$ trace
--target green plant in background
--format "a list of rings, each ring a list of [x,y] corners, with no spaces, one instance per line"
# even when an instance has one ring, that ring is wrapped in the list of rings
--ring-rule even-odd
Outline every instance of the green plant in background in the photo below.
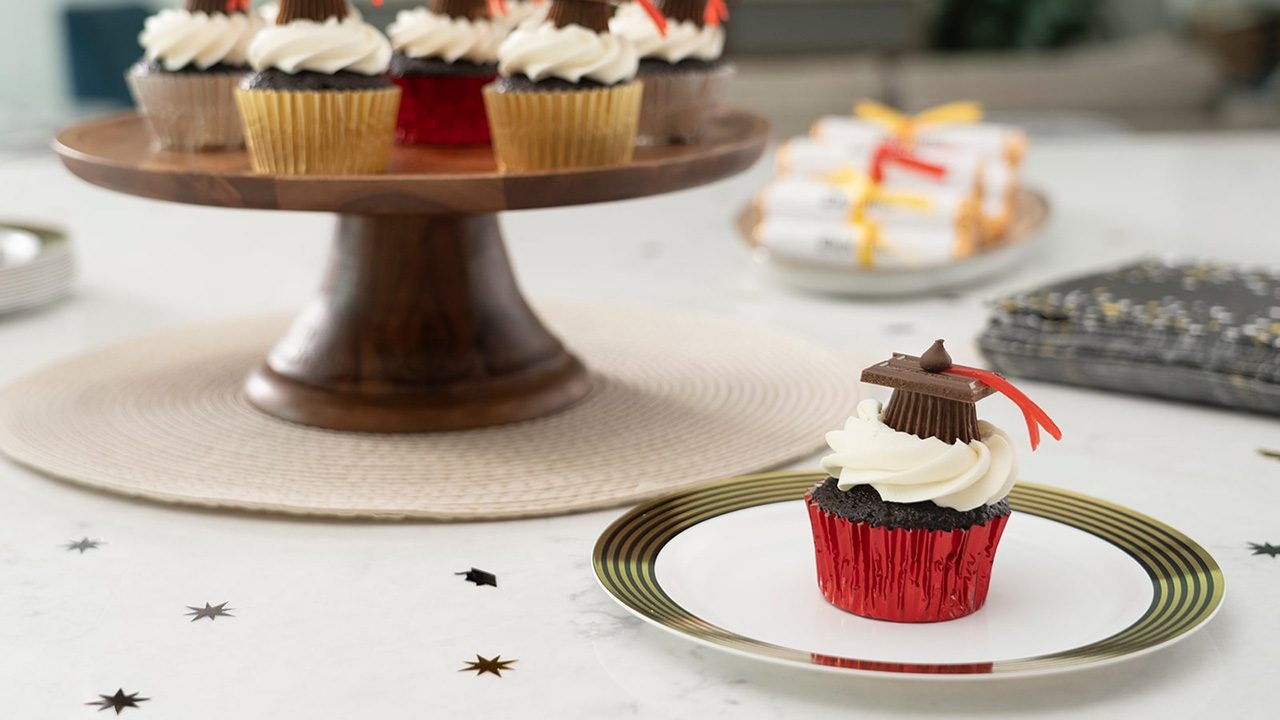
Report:
[[[1101,23],[1098,0],[939,0],[932,21],[930,36],[931,47],[941,50],[1001,50],[1059,48],[1093,38],[1097,35]]]

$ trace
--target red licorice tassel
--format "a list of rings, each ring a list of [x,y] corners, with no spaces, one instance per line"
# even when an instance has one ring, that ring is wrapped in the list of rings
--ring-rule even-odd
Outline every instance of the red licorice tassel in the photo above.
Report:
[[[873,155],[870,173],[870,177],[874,182],[879,183],[883,181],[884,171],[884,165],[889,162],[904,166],[938,179],[945,177],[946,168],[940,165],[924,161],[914,156],[909,150],[892,140],[887,140],[880,143]]]
[[[958,365],[952,365],[946,372],[976,379],[988,385],[1012,400],[1022,411],[1027,424],[1032,450],[1037,449],[1039,442],[1039,425],[1043,427],[1055,440],[1061,440],[1062,432],[1045,411],[1003,377],[994,372],[982,369]]]
[[[665,16],[654,6],[650,0],[637,0],[637,1],[655,24],[661,36],[665,37],[667,32],[667,25]]]
[[[716,27],[729,18],[729,13],[725,0],[708,0],[704,10],[704,23],[709,26]]]
[[[488,0],[489,13],[491,17],[497,17],[500,15],[505,15],[509,12],[505,0]]]

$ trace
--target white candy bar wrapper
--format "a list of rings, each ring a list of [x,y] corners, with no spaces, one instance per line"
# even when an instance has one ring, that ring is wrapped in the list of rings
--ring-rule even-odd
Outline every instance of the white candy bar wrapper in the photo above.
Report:
[[[778,216],[765,216],[757,224],[753,233],[753,241],[778,259],[845,267],[859,267],[864,230],[858,225]],[[872,267],[883,268],[925,266],[947,263],[956,257],[957,244],[954,231],[943,228],[916,225],[902,227],[882,226],[880,230],[881,243],[874,252]]]
[[[764,217],[780,216],[807,219],[819,222],[848,222],[854,210],[855,196],[849,190],[818,179],[787,175],[765,186],[757,197],[757,206]],[[891,226],[938,226],[940,232],[949,231],[953,233],[966,229],[972,231],[976,216],[973,198],[969,195],[937,188],[925,194],[909,188],[885,184],[880,191],[890,197],[897,195],[921,197],[927,202],[906,204],[872,200],[867,207],[868,217]]]
[[[917,152],[923,152],[928,148],[959,147],[972,149],[983,157],[995,157],[1015,167],[1020,164],[1027,144],[1026,134],[1022,129],[1011,125],[985,122],[926,125],[917,129],[915,136]],[[842,142],[876,143],[890,135],[882,125],[851,116],[825,116],[814,123],[810,132],[815,139]]]
[[[952,124],[929,126],[920,129],[916,134],[917,141],[922,148],[926,146],[960,146],[972,148],[983,154],[998,157],[1015,169],[1020,165],[1027,146],[1027,135],[1021,128],[1011,125],[992,123],[975,123],[973,124]]]
[[[812,138],[798,137],[786,141],[777,152],[778,173],[808,176],[822,176],[848,169],[864,173],[869,171],[879,141],[865,145],[852,142],[816,140]],[[889,162],[883,166],[885,183],[900,187],[932,190],[943,186],[959,192],[976,192],[982,176],[983,160],[977,153],[960,148],[930,148],[927,152],[916,153],[920,160],[943,166],[947,171],[941,179],[897,163]]]

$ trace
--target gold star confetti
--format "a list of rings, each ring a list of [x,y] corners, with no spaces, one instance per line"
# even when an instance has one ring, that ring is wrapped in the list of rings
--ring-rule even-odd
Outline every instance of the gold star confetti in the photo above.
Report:
[[[476,661],[465,661],[467,666],[459,670],[459,672],[471,671],[475,671],[478,676],[486,673],[490,673],[501,678],[501,670],[511,671],[515,669],[508,667],[512,664],[519,661],[514,659],[510,660],[502,660],[500,654],[491,659],[487,659],[477,654]]]

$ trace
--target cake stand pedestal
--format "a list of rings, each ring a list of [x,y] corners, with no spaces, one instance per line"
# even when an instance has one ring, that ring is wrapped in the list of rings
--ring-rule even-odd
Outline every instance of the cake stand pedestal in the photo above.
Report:
[[[387,174],[363,176],[281,176],[252,174],[245,152],[175,153],[155,149],[142,119],[132,112],[77,125],[60,132],[53,145],[66,166],[79,177],[108,189],[161,200],[226,207],[333,212],[339,214],[333,252],[321,291],[246,381],[247,397],[256,408],[285,420],[329,429],[376,432],[444,431],[489,426],[540,417],[567,407],[591,391],[587,370],[541,322],[520,294],[495,217],[498,211],[574,205],[639,197],[698,186],[745,170],[759,158],[769,137],[767,121],[739,110],[721,112],[704,141],[694,145],[637,149],[634,161],[625,165],[574,171],[518,174],[499,174],[490,148],[395,147]]]

